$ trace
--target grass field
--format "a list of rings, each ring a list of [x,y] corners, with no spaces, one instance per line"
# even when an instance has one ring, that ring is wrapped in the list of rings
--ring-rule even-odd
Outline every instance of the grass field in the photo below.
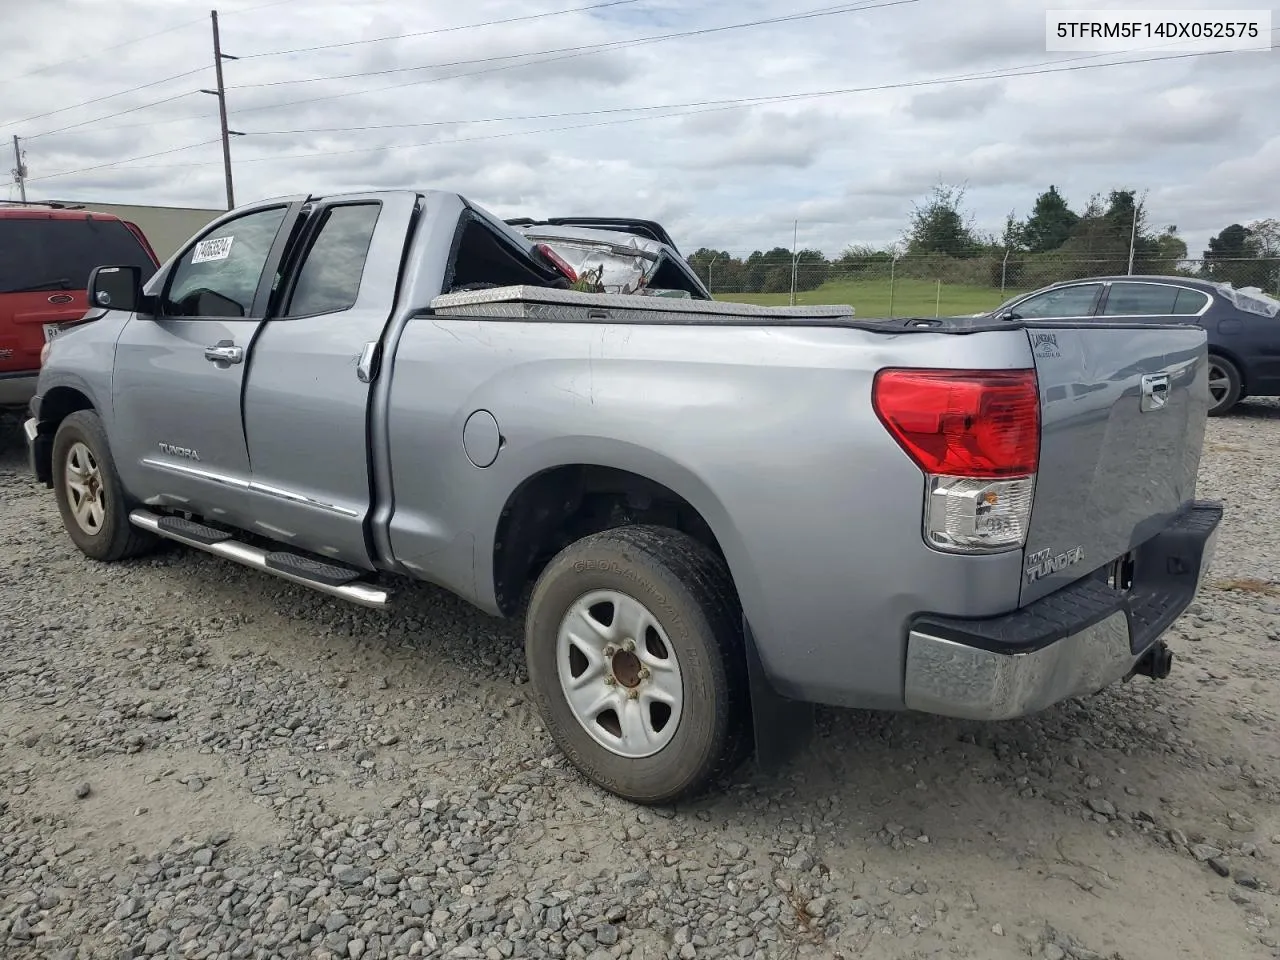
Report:
[[[892,315],[890,311],[891,288],[888,278],[863,281],[832,281],[815,291],[797,292],[796,303],[802,305],[851,304],[859,317],[962,315],[976,313],[991,309],[1019,291],[1009,289],[1003,298],[999,288],[950,284],[942,284],[940,303],[935,282],[910,279],[897,279],[892,292]],[[786,306],[789,302],[789,294],[741,294],[717,293],[715,299],[773,306]]]

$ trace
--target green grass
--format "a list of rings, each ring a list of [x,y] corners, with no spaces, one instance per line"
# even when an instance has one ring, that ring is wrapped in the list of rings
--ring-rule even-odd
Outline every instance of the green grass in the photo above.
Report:
[[[890,283],[887,278],[863,281],[833,280],[817,290],[797,293],[797,305],[849,304],[853,306],[858,316],[868,318],[895,316],[921,316],[925,317],[972,314],[992,309],[1019,291],[1009,289],[1003,297],[999,288],[942,283],[940,304],[936,282],[901,278],[894,284],[892,296],[892,314],[890,310]],[[716,293],[715,299],[771,306],[784,306],[789,304],[789,294],[742,294]]]

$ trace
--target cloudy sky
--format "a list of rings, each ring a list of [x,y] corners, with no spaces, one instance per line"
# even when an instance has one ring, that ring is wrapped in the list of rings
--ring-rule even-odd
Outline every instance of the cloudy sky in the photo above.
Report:
[[[1103,64],[1179,54],[1177,45],[1126,54],[1045,53],[1045,16],[1046,0],[864,0],[838,5],[820,0],[470,0],[226,0],[220,9],[224,51],[242,58],[225,67],[233,145],[237,202],[288,193],[410,186],[455,189],[501,215],[629,214],[662,220],[687,252],[705,243],[737,253],[791,243],[792,221],[798,218],[800,243],[835,255],[849,243],[887,243],[899,238],[912,206],[939,180],[964,185],[978,226],[997,230],[1010,210],[1024,217],[1037,192],[1054,182],[1078,210],[1093,193],[1121,186],[1144,191],[1154,225],[1176,224],[1196,257],[1210,235],[1233,222],[1280,215],[1280,124],[1276,112],[1280,59],[1275,51],[1213,55],[1113,66]],[[0,143],[23,137],[32,197],[215,207],[224,205],[216,100],[198,90],[214,85],[207,0],[10,0],[3,22],[27,46],[8,45],[0,75]],[[1073,0],[1077,8],[1238,7],[1233,1]],[[837,95],[776,98],[830,91]]]

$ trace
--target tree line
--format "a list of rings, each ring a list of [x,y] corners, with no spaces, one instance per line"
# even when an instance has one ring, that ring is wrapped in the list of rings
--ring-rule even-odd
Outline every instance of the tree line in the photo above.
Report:
[[[914,204],[901,240],[890,247],[852,245],[832,260],[815,248],[793,252],[782,246],[738,258],[725,251],[703,246],[687,259],[712,290],[751,293],[790,291],[794,272],[796,290],[813,291],[831,279],[881,279],[893,271],[903,277],[1015,289],[1089,276],[1128,273],[1131,249],[1135,274],[1187,274],[1275,292],[1280,283],[1280,219],[1263,219],[1229,225],[1211,239],[1199,263],[1193,263],[1175,225],[1153,226],[1135,191],[1123,188],[1092,196],[1083,209],[1076,212],[1053,184],[1038,196],[1025,220],[1009,214],[1001,233],[984,232],[975,227],[973,214],[964,208],[964,188],[939,183],[923,201]]]

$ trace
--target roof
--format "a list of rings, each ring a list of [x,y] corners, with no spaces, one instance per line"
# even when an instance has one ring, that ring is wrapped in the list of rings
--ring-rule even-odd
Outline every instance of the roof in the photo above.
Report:
[[[1215,290],[1219,285],[1218,281],[1178,275],[1136,275],[1109,275],[1084,277],[1054,283],[1049,287],[1057,287],[1072,284],[1103,282],[1124,282],[1128,281],[1172,283],[1195,288],[1201,288],[1207,290]]]
[[[89,220],[118,221],[121,219],[113,214],[87,210],[72,210],[53,208],[37,205],[0,205],[0,219],[9,220],[17,219],[26,220]]]

